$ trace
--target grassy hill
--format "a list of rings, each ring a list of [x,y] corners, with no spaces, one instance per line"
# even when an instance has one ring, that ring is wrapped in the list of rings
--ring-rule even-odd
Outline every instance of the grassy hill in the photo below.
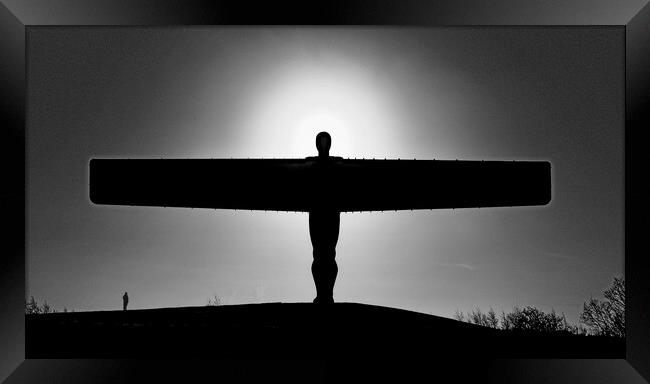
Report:
[[[324,358],[332,356],[396,357],[457,357],[502,358],[514,357],[541,358],[625,358],[625,339],[592,336],[528,334],[492,329],[436,316],[392,308],[353,303],[340,303],[322,306],[309,303],[267,303],[259,304],[213,306],[116,311],[76,312],[26,315],[26,358],[123,358],[146,357],[295,358]]]

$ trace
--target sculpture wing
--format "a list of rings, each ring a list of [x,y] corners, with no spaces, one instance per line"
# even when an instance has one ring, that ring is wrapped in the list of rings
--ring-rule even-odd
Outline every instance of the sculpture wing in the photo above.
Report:
[[[287,211],[337,210],[342,212],[423,209],[545,205],[551,200],[551,170],[549,162],[404,160],[359,160],[332,158],[325,160],[308,158],[304,159],[91,159],[90,164],[90,200],[97,204]]]
[[[337,181],[344,192],[341,196],[338,205],[341,211],[364,211],[488,207],[544,205],[551,201],[551,167],[548,161],[459,161],[437,160],[344,160],[341,164]]]
[[[305,186],[309,161],[302,159],[91,159],[90,164],[90,200],[96,204],[230,209],[254,210],[309,211],[309,198]]]

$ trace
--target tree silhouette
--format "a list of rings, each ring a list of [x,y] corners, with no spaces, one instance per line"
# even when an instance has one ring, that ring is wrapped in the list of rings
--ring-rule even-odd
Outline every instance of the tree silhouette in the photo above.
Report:
[[[487,315],[486,322],[488,327],[497,329],[499,325],[499,321],[494,310],[491,307]]]
[[[457,309],[454,315],[455,319],[469,323],[496,329],[519,331],[530,331],[552,333],[568,333],[585,335],[588,331],[582,326],[569,324],[564,315],[557,315],[553,309],[550,313],[546,313],[532,306],[527,306],[522,309],[518,307],[514,307],[512,312],[508,313],[502,312],[500,318],[492,308],[486,313],[479,308],[465,314]]]
[[[558,316],[553,309],[550,313],[546,313],[532,306],[527,306],[522,309],[515,307],[512,313],[502,314],[502,329],[513,330],[533,331],[549,333],[562,332],[569,332],[568,323],[564,315]]]
[[[487,327],[508,330],[533,331],[551,333],[569,333],[579,335],[594,335],[620,337],[625,337],[625,285],[623,277],[615,277],[611,286],[604,291],[605,300],[601,300],[592,298],[583,304],[583,311],[579,317],[581,324],[572,324],[568,323],[564,314],[558,316],[553,309],[549,314],[530,305],[523,308],[514,307],[512,312],[508,313],[502,312],[498,319],[492,307],[487,314],[478,308],[465,314],[457,309],[453,317],[457,320]]]
[[[455,314],[455,317],[457,320],[464,321],[474,324],[483,326],[491,328],[499,328],[499,320],[496,315],[496,312],[492,308],[486,313],[482,312],[481,308],[477,308],[471,312],[468,312],[466,315],[461,312],[457,310]]]
[[[625,284],[623,278],[615,277],[611,286],[604,291],[605,300],[601,300],[592,298],[583,305],[583,311],[579,319],[588,327],[591,333],[598,335],[621,337],[625,337]]]

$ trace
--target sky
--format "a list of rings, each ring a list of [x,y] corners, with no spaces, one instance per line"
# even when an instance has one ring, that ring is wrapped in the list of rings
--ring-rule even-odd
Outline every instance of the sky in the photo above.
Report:
[[[616,27],[490,28],[187,27],[173,28],[37,27],[28,30],[27,173],[27,294],[56,308],[80,311],[121,309],[122,293],[129,291],[129,308],[200,306],[216,294],[227,304],[271,302],[310,302],[316,294],[310,270],[312,260],[307,213],[294,213],[172,208],[103,206],[91,204],[88,195],[88,161],[92,158],[296,158],[316,155],[314,136],[323,129],[332,135],[330,155],[348,157],[489,160],[544,160],[552,162],[553,201],[548,206],[342,214],[337,252],[339,272],[334,292],[335,300],[395,307],[447,317],[476,308],[502,310],[529,305],[562,313],[575,322],[585,300],[600,296],[615,276],[623,276],[624,30]]]

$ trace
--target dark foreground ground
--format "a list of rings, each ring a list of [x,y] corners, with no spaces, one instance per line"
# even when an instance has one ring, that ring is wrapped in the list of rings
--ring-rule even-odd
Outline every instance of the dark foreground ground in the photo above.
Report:
[[[491,329],[430,315],[391,308],[351,303],[339,303],[323,306],[307,303],[269,303],[210,307],[195,307],[118,311],[59,313],[43,315],[26,315],[26,358],[145,358],[209,357],[230,358],[291,358],[366,357],[425,357],[429,356],[495,358],[625,358],[625,339],[589,336],[524,334]]]

